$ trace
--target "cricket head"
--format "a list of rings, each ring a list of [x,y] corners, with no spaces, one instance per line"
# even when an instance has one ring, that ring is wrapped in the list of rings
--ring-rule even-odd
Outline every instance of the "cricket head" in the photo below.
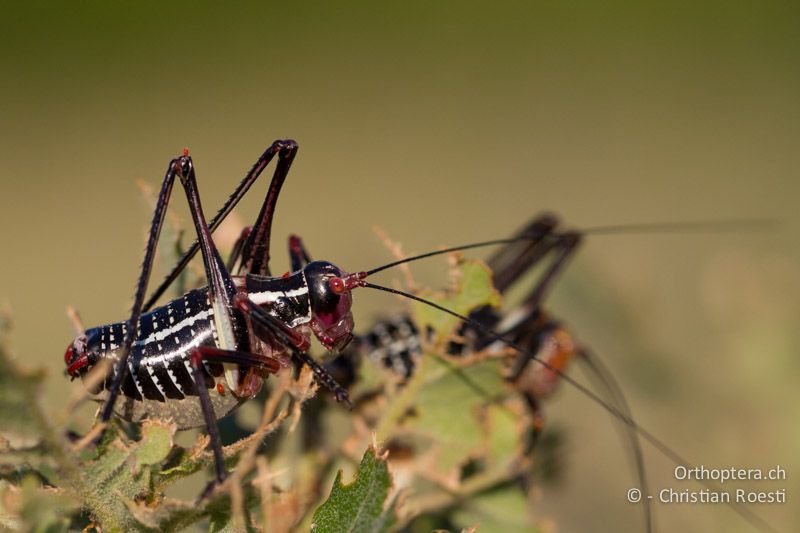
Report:
[[[359,274],[349,274],[331,263],[323,261],[313,261],[305,266],[304,271],[308,285],[312,318],[310,325],[319,341],[329,350],[336,352],[340,351],[346,347],[353,337],[354,322],[351,310],[352,302],[351,290],[358,286]]]

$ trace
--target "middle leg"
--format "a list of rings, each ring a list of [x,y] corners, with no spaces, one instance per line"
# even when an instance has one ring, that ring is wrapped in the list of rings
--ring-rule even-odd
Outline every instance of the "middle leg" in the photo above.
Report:
[[[222,445],[218,427],[208,390],[203,384],[205,380],[202,368],[202,362],[207,361],[231,364],[235,364],[239,366],[255,368],[271,373],[277,373],[281,368],[280,362],[272,358],[250,353],[226,350],[206,346],[202,346],[193,350],[190,355],[190,361],[206,425],[215,464],[216,483],[221,483],[228,476],[224,464],[224,457],[222,451]]]

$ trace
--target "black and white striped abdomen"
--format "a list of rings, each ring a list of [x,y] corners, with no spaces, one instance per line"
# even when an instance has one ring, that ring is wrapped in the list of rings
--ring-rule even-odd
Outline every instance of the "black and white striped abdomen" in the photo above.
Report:
[[[386,320],[379,321],[371,328],[369,332],[360,338],[362,350],[366,351],[367,357],[374,362],[397,373],[406,378],[412,375],[415,364],[414,360],[421,354],[421,341],[419,331],[409,316],[400,315]]]
[[[364,335],[359,337],[359,350],[374,362],[406,378],[413,374],[415,366],[415,359],[422,354],[422,334],[409,316],[400,315],[388,319],[379,321]],[[470,327],[462,324],[457,333],[457,337],[449,342],[447,350],[450,355],[457,356],[461,355],[467,350],[478,350],[486,347],[485,338]],[[472,312],[470,318],[489,328],[496,326],[500,318],[494,310],[488,307]]]
[[[216,332],[214,326],[212,309],[208,299],[207,289],[192,290],[182,297],[141,316],[140,323],[128,362],[129,372],[120,389],[125,396],[134,400],[152,400],[162,402],[198,395],[189,364],[189,353],[196,347],[201,345],[216,346]],[[95,362],[102,357],[117,357],[125,334],[126,323],[120,322],[96,328],[87,332],[90,353],[95,355]],[[210,373],[216,365],[204,364],[208,387],[213,386],[214,381]],[[111,372],[104,385],[106,389],[110,388],[112,377]]]

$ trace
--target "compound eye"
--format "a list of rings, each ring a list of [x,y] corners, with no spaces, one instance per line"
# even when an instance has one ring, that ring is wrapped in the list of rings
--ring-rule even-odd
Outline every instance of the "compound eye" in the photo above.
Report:
[[[336,294],[341,294],[346,291],[346,286],[344,280],[339,277],[331,277],[328,282],[330,290]]]

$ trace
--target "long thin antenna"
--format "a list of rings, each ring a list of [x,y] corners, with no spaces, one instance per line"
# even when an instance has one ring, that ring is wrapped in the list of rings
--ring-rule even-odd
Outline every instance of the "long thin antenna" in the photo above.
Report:
[[[533,240],[532,237],[523,236],[525,237],[499,239],[468,244],[437,250],[401,259],[372,269],[365,272],[368,276],[393,267],[402,264],[426,258],[449,253],[488,246],[513,243],[517,242]],[[541,239],[541,236],[537,236],[536,239]]]
[[[578,352],[581,361],[586,365],[589,375],[597,382],[596,386],[607,391],[610,396],[619,408],[629,419],[633,418],[632,412],[623,392],[613,375],[602,363],[600,359],[595,357],[587,348],[581,348]],[[649,490],[642,449],[638,433],[632,428],[617,420],[622,425],[619,429],[625,441],[626,436],[629,440],[628,444],[633,454],[633,464],[639,484],[645,492]],[[653,530],[653,516],[650,498],[645,498],[643,501],[645,520],[648,532]]]
[[[634,420],[618,409],[607,402],[587,387],[557,368],[536,356],[502,335],[474,320],[426,299],[404,291],[370,283],[361,278],[357,285],[405,297],[436,309],[457,318],[472,327],[483,332],[494,340],[503,342],[508,346],[555,373],[562,379],[631,428],[667,457],[675,463],[690,468],[695,467],[660,439],[641,426]],[[754,527],[762,531],[777,531],[763,519],[742,505],[732,501],[725,504]],[[705,480],[697,480],[709,489],[716,490],[716,486]]]
[[[727,219],[699,221],[651,223],[608,225],[589,227],[578,231],[586,235],[603,235],[649,233],[716,233],[746,231],[763,231],[777,228],[780,223],[778,219],[760,218],[750,219]]]
[[[764,231],[778,227],[779,223],[778,219],[755,218],[751,219],[650,223],[621,225],[608,225],[591,227],[575,230],[580,235],[602,235],[672,233],[714,233],[747,231],[752,232]],[[537,234],[535,235],[523,235],[518,237],[490,240],[450,247],[407,257],[399,260],[394,261],[367,271],[368,276],[395,266],[439,255],[460,251],[497,245],[528,241],[548,239],[555,239],[559,234],[552,234],[544,236]]]

